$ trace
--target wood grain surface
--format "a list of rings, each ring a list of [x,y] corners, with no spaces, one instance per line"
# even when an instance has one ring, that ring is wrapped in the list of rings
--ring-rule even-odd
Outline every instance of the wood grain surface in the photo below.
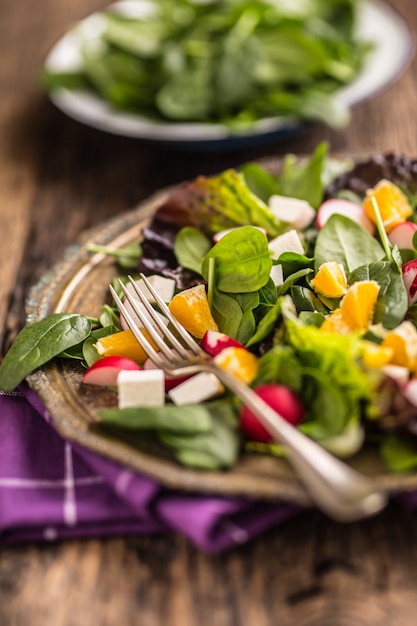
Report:
[[[217,556],[205,556],[179,536],[96,539],[44,545],[32,544],[0,549],[0,624],[7,626],[161,625],[202,626],[412,626],[416,625],[417,577],[417,514],[394,503],[376,519],[345,525],[333,523],[317,512],[308,512],[244,545]],[[101,0],[0,0],[0,223],[1,227],[0,340],[2,354],[24,322],[24,301],[29,288],[51,267],[81,231],[132,207],[155,190],[202,173],[209,174],[254,158],[311,150],[325,138],[334,152],[395,151],[417,156],[417,58],[390,89],[354,109],[349,127],[338,132],[315,126],[290,140],[239,152],[181,152],[148,145],[132,139],[112,136],[86,127],[65,117],[41,94],[36,80],[43,59],[52,45],[70,24],[106,4]],[[415,0],[392,0],[393,4],[407,19],[417,33]]]

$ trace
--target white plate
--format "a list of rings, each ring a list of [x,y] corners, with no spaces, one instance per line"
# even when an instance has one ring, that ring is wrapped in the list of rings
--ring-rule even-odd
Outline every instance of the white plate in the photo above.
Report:
[[[166,143],[219,145],[219,143],[232,145],[247,142],[261,141],[269,137],[279,137],[295,131],[301,126],[299,121],[280,118],[270,118],[258,121],[248,130],[238,132],[219,124],[154,122],[140,116],[116,110],[99,97],[87,92],[58,89],[49,95],[56,106],[71,118],[95,128],[115,134]],[[372,42],[374,46],[361,73],[354,82],[339,91],[338,96],[344,103],[351,107],[367,100],[389,87],[407,67],[414,53],[414,38],[405,20],[393,7],[379,0],[365,0],[360,9],[357,32],[360,39]],[[77,67],[79,60],[79,45],[80,37],[96,38],[101,26],[99,14],[94,14],[81,22],[78,27],[63,36],[51,50],[45,61],[45,68],[56,71],[69,71]],[[113,4],[117,9],[131,13],[133,9],[141,12],[149,10],[150,4],[145,0],[126,0]]]

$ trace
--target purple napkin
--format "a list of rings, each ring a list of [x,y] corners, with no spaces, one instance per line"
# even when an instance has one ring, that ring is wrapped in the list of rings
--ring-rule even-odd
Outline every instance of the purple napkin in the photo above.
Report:
[[[299,507],[249,499],[212,497],[169,490],[147,477],[61,438],[51,424],[50,416],[35,393],[25,383],[20,390],[7,395],[0,393],[0,543],[17,543],[27,541],[48,541],[59,539],[146,533],[178,532],[184,535],[196,546],[210,554],[247,541],[300,511]]]

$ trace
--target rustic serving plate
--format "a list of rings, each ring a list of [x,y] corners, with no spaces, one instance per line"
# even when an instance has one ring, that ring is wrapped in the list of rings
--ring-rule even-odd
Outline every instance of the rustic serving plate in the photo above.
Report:
[[[29,385],[37,392],[50,414],[54,427],[63,437],[148,476],[170,488],[224,496],[243,496],[308,504],[310,498],[283,458],[244,453],[234,468],[227,471],[197,471],[180,465],[154,440],[148,437],[129,435],[129,439],[99,425],[95,415],[97,409],[116,405],[117,400],[115,392],[82,384],[82,367],[72,361],[55,360],[28,376]],[[30,292],[27,302],[27,322],[38,320],[53,312],[75,312],[98,317],[103,303],[110,300],[108,285],[112,278],[120,272],[110,256],[89,252],[87,247],[90,242],[118,248],[139,240],[143,229],[169,191],[162,191],[144,202],[135,209],[123,214],[84,234],[67,252],[62,261],[49,271]],[[365,449],[351,461],[352,465],[375,478],[377,484],[392,494],[417,489],[417,473],[394,475],[385,470],[375,452]],[[269,160],[267,166],[272,170],[279,169],[279,160]]]

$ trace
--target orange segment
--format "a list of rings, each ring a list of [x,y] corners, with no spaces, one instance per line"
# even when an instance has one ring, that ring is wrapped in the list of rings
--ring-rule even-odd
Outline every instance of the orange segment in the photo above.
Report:
[[[176,319],[196,338],[202,338],[208,330],[219,331],[218,327],[212,315],[209,307],[205,288],[203,284],[200,284],[191,288],[178,293],[174,296],[169,305],[169,309]]]
[[[373,368],[377,368],[382,367],[388,364],[391,360],[394,352],[392,348],[388,346],[381,345],[373,342],[364,340],[363,343],[363,351],[362,356],[364,364],[368,367]]]
[[[397,225],[405,221],[408,217],[412,215],[412,208],[406,196],[398,186],[386,179],[382,179],[375,187],[367,190],[363,204],[366,214],[374,223],[376,222],[371,198],[375,198],[378,206],[385,229],[388,232]]]
[[[409,321],[404,321],[396,328],[388,333],[383,340],[382,346],[391,348],[393,354],[391,360],[392,364],[405,367],[412,371],[416,370],[417,366],[417,331],[413,323]]]
[[[254,380],[258,372],[259,364],[257,357],[244,348],[234,347],[230,347],[224,349],[216,356],[214,360],[217,365],[223,369],[229,372],[244,383],[249,384]]]
[[[147,355],[134,336],[131,330],[124,330],[101,338],[95,344],[97,351],[101,356],[121,356],[130,358],[140,363],[145,362]],[[159,349],[150,338],[148,332],[143,328],[139,329],[146,338],[157,351]]]
[[[365,280],[363,281],[358,281],[348,288],[346,294],[340,302],[340,307],[331,313],[320,327],[321,332],[330,332],[342,334],[348,334],[352,332],[365,332],[372,321],[376,302],[380,288],[377,282],[372,280]]]
[[[333,312],[329,314],[320,327],[320,332],[325,333],[333,333],[345,335],[350,334],[352,330],[351,326],[347,323],[340,309],[338,309]]]
[[[343,266],[337,262],[332,261],[321,264],[315,276],[311,281],[311,285],[315,291],[329,298],[337,298],[343,296],[347,290],[347,282]]]
[[[340,305],[340,309],[345,320],[354,330],[365,331],[372,321],[376,302],[380,288],[378,282],[371,280],[365,280],[363,281],[358,281],[349,288]]]

